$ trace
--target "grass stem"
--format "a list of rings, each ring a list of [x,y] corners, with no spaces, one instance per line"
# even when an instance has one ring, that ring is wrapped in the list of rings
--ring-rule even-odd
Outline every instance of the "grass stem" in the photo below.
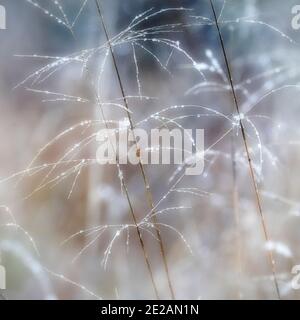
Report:
[[[155,208],[152,194],[149,183],[144,166],[140,158],[139,159],[139,166],[142,176],[145,187],[145,190],[148,203],[152,213],[152,219],[155,226],[156,234],[159,241],[160,248],[160,252],[162,257],[171,297],[174,301],[175,295],[171,279],[165,250],[160,229],[159,229],[157,217],[155,213]],[[95,0],[98,12],[105,35],[113,62],[114,68],[116,73],[122,96],[125,107],[127,111],[127,115],[130,125],[131,130],[133,131],[134,125],[132,117],[129,111],[129,105],[126,96],[124,87],[121,78],[117,62],[111,43],[107,28],[104,19],[102,8],[99,0]],[[137,150],[139,149],[137,140],[134,135],[134,140]],[[135,215],[133,220],[136,220]]]
[[[257,182],[255,177],[253,165],[249,149],[245,128],[242,119],[239,105],[235,89],[234,87],[232,74],[229,63],[222,34],[220,28],[214,5],[213,0],[209,0],[213,14],[220,41],[228,75],[230,85],[235,107],[237,112],[239,125],[241,132],[244,145],[249,166],[250,174],[251,181],[252,181],[256,199],[256,202],[261,221],[262,226],[266,242],[269,242],[270,238],[266,224],[266,222],[262,208],[261,198]],[[275,262],[272,250],[268,250],[268,259],[271,267],[276,293],[278,298],[281,299],[278,282],[276,274]]]

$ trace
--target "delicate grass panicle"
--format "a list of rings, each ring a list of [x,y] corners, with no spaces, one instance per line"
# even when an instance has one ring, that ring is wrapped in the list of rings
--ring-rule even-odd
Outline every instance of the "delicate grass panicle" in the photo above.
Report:
[[[255,52],[244,34],[251,35],[256,46],[261,30],[283,49],[293,52],[298,44],[287,32],[252,15],[265,8],[254,0],[242,5],[239,1],[203,0],[193,6],[169,7],[170,0],[160,7],[136,9],[137,4],[130,4],[124,17],[130,13],[133,17],[120,32],[113,33],[124,21],[116,14],[124,8],[99,0],[53,0],[23,0],[35,14],[54,23],[76,49],[66,55],[67,50],[51,50],[51,54],[41,53],[17,54],[18,61],[35,63],[36,69],[17,81],[14,90],[15,94],[37,95],[45,106],[53,107],[46,116],[56,113],[69,124],[51,139],[47,136],[44,144],[35,154],[26,168],[0,180],[0,186],[8,186],[17,191],[21,198],[0,207],[1,230],[0,251],[18,258],[39,282],[41,294],[48,299],[60,299],[58,286],[64,286],[82,297],[99,299],[111,297],[118,298],[255,298],[294,297],[289,276],[296,248],[285,229],[298,214],[299,203],[286,191],[292,188],[285,180],[282,188],[273,184],[274,173],[281,175],[284,169],[277,137],[286,124],[279,120],[277,107],[288,92],[298,91],[297,73],[289,64],[279,59],[280,52],[266,53],[262,45]],[[100,166],[96,158],[98,130],[114,130],[119,134],[124,130],[176,129],[183,130],[187,128],[205,129],[205,152],[197,150],[194,134],[185,137],[196,149],[182,165],[154,166],[143,163],[141,152],[155,152],[153,146],[141,151],[139,136],[133,135],[132,146],[136,151],[139,165],[133,166],[123,164],[109,134],[116,165]],[[36,225],[44,221],[56,240],[49,241],[61,255],[59,267],[53,267],[45,255],[47,242],[19,212],[39,208],[37,199],[61,199],[62,192],[65,197],[51,205],[51,214],[61,221],[64,231],[58,231],[52,217],[38,217]],[[197,161],[205,161],[204,171],[200,176],[188,177],[184,171]],[[89,29],[90,47],[81,37]],[[297,145],[297,139],[289,132],[289,145]],[[71,217],[68,212],[79,206],[81,212]],[[75,264],[81,272],[70,272]],[[292,166],[294,162],[286,157],[284,161]],[[100,255],[103,268],[97,267]],[[284,207],[290,214],[282,217]],[[69,185],[66,194],[61,188]],[[136,282],[141,282],[138,294]],[[262,226],[264,238],[259,237]],[[267,109],[271,99],[274,103]],[[174,150],[172,143],[168,148]]]

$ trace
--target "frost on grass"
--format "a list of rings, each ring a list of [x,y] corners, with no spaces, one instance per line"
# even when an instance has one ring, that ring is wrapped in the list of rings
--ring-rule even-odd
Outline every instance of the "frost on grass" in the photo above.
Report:
[[[96,106],[101,116],[76,123],[55,136],[43,146],[25,169],[0,180],[1,185],[12,181],[19,185],[26,179],[38,176],[38,181],[22,200],[28,200],[46,189],[52,189],[63,183],[69,183],[65,198],[71,201],[75,196],[83,172],[97,170],[97,160],[92,156],[86,157],[87,151],[93,149],[98,130],[114,128],[117,132],[133,124],[133,128],[175,128],[184,129],[187,124],[200,125],[208,123],[214,128],[213,138],[207,144],[204,153],[197,151],[183,164],[173,168],[162,177],[167,186],[159,196],[155,196],[153,206],[137,218],[136,224],[131,221],[93,225],[70,234],[61,244],[60,249],[81,238],[85,239],[84,243],[71,260],[75,264],[100,243],[103,249],[101,261],[105,269],[109,268],[115,246],[119,242],[126,248],[126,252],[137,249],[133,243],[133,236],[137,229],[154,243],[160,243],[157,231],[176,237],[191,255],[193,261],[199,261],[204,254],[190,242],[191,236],[183,232],[177,220],[190,221],[201,218],[205,209],[201,210],[203,204],[222,212],[218,219],[228,219],[226,213],[236,210],[240,215],[243,208],[251,214],[253,199],[247,199],[246,182],[240,193],[241,185],[249,171],[245,149],[238,142],[241,137],[241,122],[244,126],[255,176],[264,199],[276,200],[290,207],[291,211],[299,207],[297,202],[263,189],[270,165],[279,173],[282,163],[276,149],[265,133],[265,126],[274,131],[280,131],[282,126],[263,105],[267,100],[290,90],[297,91],[300,86],[296,83],[297,75],[288,64],[271,65],[266,69],[258,71],[251,67],[251,59],[236,57],[230,61],[235,74],[242,74],[245,69],[253,70],[244,77],[233,79],[234,89],[237,93],[241,110],[237,112],[226,104],[226,98],[230,97],[232,89],[222,56],[215,45],[203,47],[199,56],[188,52],[180,36],[187,30],[192,29],[201,32],[202,28],[214,29],[216,25],[211,16],[198,15],[197,9],[181,8],[151,8],[135,16],[122,31],[93,48],[83,48],[71,54],[63,56],[33,54],[29,55],[17,54],[17,58],[38,62],[40,66],[15,85],[15,90],[22,88],[39,97],[47,105],[69,106],[87,108]],[[191,81],[183,88],[178,103],[161,101],[158,97],[147,96],[144,81],[143,56],[152,59],[166,79],[175,79],[174,71],[183,70],[191,73]],[[103,93],[106,81],[106,73],[111,67],[111,48],[118,61],[118,52],[130,52],[128,61],[134,69],[135,93],[107,98]],[[295,41],[278,28],[255,17],[230,18],[226,9],[235,4],[228,1],[220,1],[217,20],[223,31],[229,29],[234,32],[240,28],[249,28],[276,35],[281,40],[291,46],[295,45]],[[70,32],[76,42],[76,27],[87,5],[88,1],[78,1],[76,15],[71,17],[63,1],[49,1],[46,8],[38,1],[24,0],[41,13]],[[91,87],[92,94],[88,96],[66,93],[59,89],[48,89],[48,83],[72,67],[78,71],[78,76]],[[117,163],[114,173],[119,181],[118,192],[128,206],[139,197],[131,187],[126,168]],[[280,238],[266,243],[262,241],[257,245],[283,259],[293,258],[293,250]],[[205,160],[205,173],[194,181],[188,180],[184,173],[186,168],[196,159]],[[9,221],[0,227],[13,228],[22,233],[37,251],[37,246],[27,231],[19,226],[10,212],[5,209]],[[68,147],[51,162],[43,162],[43,156],[54,146],[70,140]],[[236,215],[237,239],[231,241],[231,247],[239,245],[246,218]],[[47,273],[81,289],[95,298],[100,298],[85,287],[45,268]],[[164,23],[165,18],[179,12],[186,18],[176,23]],[[227,181],[231,181],[230,172],[233,172],[233,182],[227,183],[227,189],[217,185],[220,175]],[[134,118],[137,113],[143,116],[134,123],[128,122],[126,114]],[[178,56],[181,62],[175,66],[170,62]],[[119,115],[118,120],[110,117],[112,110]],[[154,110],[146,109],[150,100]],[[173,203],[175,197],[181,201],[178,205]],[[193,136],[189,136],[190,141],[195,146]],[[152,178],[146,188],[155,183]],[[39,273],[43,268],[37,266]],[[137,168],[135,174],[139,175]]]

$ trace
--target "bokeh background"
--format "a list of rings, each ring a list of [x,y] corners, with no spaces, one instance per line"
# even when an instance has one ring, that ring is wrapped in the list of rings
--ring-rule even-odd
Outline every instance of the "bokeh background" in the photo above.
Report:
[[[0,238],[1,260],[7,271],[7,289],[1,293],[8,299],[151,299],[154,294],[135,229],[122,233],[114,243],[105,269],[101,261],[118,228],[109,228],[96,240],[97,234],[82,233],[63,244],[72,234],[100,225],[124,225],[132,223],[125,196],[121,189],[116,166],[86,165],[77,173],[52,181],[56,176],[69,171],[73,164],[60,165],[48,176],[49,167],[22,173],[41,148],[60,133],[85,120],[101,120],[101,114],[92,94],[105,54],[93,55],[83,73],[82,63],[70,63],[39,81],[22,81],[49,62],[49,57],[62,57],[106,44],[105,37],[94,1],[87,0],[71,32],[55,18],[74,21],[84,0],[60,0],[65,16],[52,0],[0,0],[7,13],[7,30],[0,30],[0,203]],[[189,207],[189,209],[174,210],[158,216],[176,299],[274,299],[276,294],[267,255],[273,249],[280,291],[282,298],[297,299],[300,292],[291,288],[292,266],[300,264],[299,141],[299,50],[300,32],[292,29],[292,7],[298,3],[293,0],[232,0],[225,2],[215,0],[216,10],[222,13],[220,23],[247,131],[270,239],[269,243],[265,242],[239,129],[235,128],[207,153],[204,173],[197,177],[185,177],[159,206],[159,210],[172,207]],[[175,32],[148,34],[149,38],[167,38],[179,43],[180,50],[152,41],[144,42],[148,51],[136,46],[136,55],[142,94],[156,99],[129,99],[135,123],[169,106],[178,105],[201,105],[226,115],[231,121],[212,112],[193,108],[169,111],[168,117],[190,115],[178,121],[184,128],[204,128],[206,147],[213,145],[232,126],[236,126],[231,93],[226,82],[226,70],[216,28],[208,19],[213,19],[209,1],[146,0],[102,1],[102,7],[109,34],[113,36],[124,30],[135,16],[154,6],[154,10],[181,7],[192,9],[163,12],[142,23],[139,28],[176,24]],[[36,167],[58,162],[67,151],[97,130],[92,125],[72,131],[56,140],[33,162]],[[115,53],[126,94],[135,96],[139,94],[133,50],[130,42],[115,46]],[[140,220],[149,212],[140,173],[136,166],[123,166],[123,171],[136,214]],[[143,235],[161,298],[170,298],[157,241],[152,234],[144,230]],[[175,166],[150,166],[146,167],[155,203],[170,189]],[[112,61],[109,55],[101,84],[102,102],[122,98]],[[94,159],[98,144],[93,138],[87,146],[69,155],[68,159]],[[105,105],[106,118],[122,121],[126,116],[123,110]],[[78,97],[86,101],[50,101],[46,91]],[[233,144],[236,163],[236,179],[233,173]],[[199,71],[206,75],[206,83]],[[39,188],[45,181],[50,182]]]

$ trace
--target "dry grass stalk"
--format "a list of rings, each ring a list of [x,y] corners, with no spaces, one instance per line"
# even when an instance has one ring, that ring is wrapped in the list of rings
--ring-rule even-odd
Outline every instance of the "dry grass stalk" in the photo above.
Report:
[[[224,57],[225,63],[234,103],[238,117],[238,121],[241,132],[244,145],[245,149],[250,172],[250,176],[253,186],[255,192],[256,202],[261,221],[262,226],[266,242],[269,242],[270,240],[265,218],[262,208],[261,198],[257,182],[255,177],[254,170],[250,153],[246,134],[244,125],[242,119],[239,105],[236,93],[233,82],[232,73],[230,67],[229,62],[226,51],[224,42],[220,28],[215,8],[212,0],[210,0],[210,3],[219,37],[220,43],[222,48],[222,52]],[[268,259],[271,267],[275,288],[277,296],[279,299],[281,298],[279,288],[278,282],[276,274],[275,262],[272,250],[268,250]]]

